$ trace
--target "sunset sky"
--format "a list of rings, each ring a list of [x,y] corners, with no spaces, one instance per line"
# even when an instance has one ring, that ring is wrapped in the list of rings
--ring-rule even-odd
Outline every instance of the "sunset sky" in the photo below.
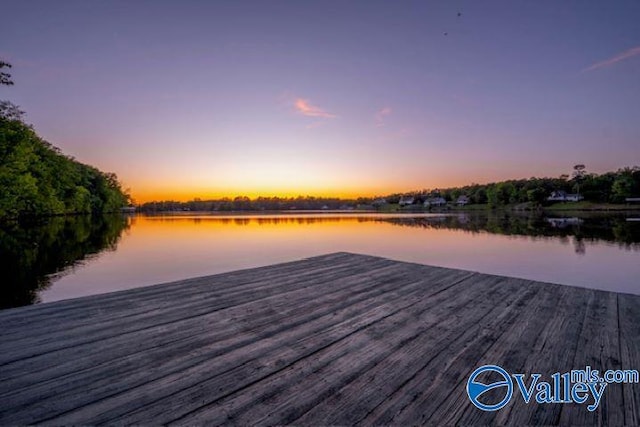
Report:
[[[370,195],[534,176],[556,176],[569,172],[575,163],[586,163],[588,171],[599,172],[640,164],[640,1],[624,1],[324,1],[17,1],[1,0],[0,58],[11,62],[14,86],[0,89],[0,97],[20,105],[40,135],[79,160],[116,173],[138,202],[156,199],[184,199],[242,195]]]

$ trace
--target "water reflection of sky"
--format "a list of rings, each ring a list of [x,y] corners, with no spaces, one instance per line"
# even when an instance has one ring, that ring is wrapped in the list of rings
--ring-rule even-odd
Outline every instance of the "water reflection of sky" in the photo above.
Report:
[[[522,224],[504,218],[482,223],[478,218],[459,216],[442,217],[423,215],[417,217],[369,215],[331,215],[207,216],[135,217],[115,251],[108,252],[75,268],[73,272],[62,277],[40,295],[44,302],[111,291],[293,260],[338,251],[345,251],[376,255],[400,260],[587,287],[640,294],[640,251],[637,243],[607,240],[606,236],[613,236],[611,228],[617,224],[592,225],[593,232],[585,233],[581,230],[590,230],[589,223],[559,228],[527,220]],[[632,226],[631,232],[637,235],[640,224],[628,222],[624,226]],[[539,229],[526,236],[512,231],[535,230],[536,225]]]

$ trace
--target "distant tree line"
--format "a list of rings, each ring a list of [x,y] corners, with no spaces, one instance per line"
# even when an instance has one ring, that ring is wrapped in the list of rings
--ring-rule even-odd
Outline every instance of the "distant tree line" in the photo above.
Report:
[[[466,186],[432,190],[427,189],[405,193],[397,193],[381,197],[362,197],[355,199],[349,199],[303,196],[286,198],[276,197],[260,197],[253,199],[243,196],[228,198],[204,200],[196,199],[187,202],[173,201],[159,201],[147,202],[137,207],[140,212],[191,211],[218,211],[222,212],[241,211],[323,210],[330,210],[379,207],[388,204],[397,204],[402,196],[413,196],[418,204],[430,198],[441,197],[454,204],[460,196],[467,196],[470,203],[497,207],[526,203],[532,206],[543,206],[548,203],[547,198],[555,191],[563,191],[567,193],[579,193],[587,201],[598,203],[624,203],[627,197],[640,197],[640,167],[625,168],[603,174],[587,173],[583,165],[577,165],[572,176],[564,175],[557,178],[534,178],[504,181],[485,184],[471,184]]]
[[[465,186],[431,190],[425,190],[404,194],[395,194],[387,197],[387,202],[396,203],[402,195],[414,195],[418,197],[441,197],[450,202],[454,202],[462,195],[469,197],[470,203],[477,204],[487,204],[492,207],[498,207],[511,204],[528,203],[535,205],[543,205],[547,203],[547,198],[554,191],[563,191],[567,193],[578,193],[587,201],[599,203],[624,203],[627,197],[640,197],[640,166],[628,167],[602,174],[588,173],[583,165],[576,165],[572,176],[562,175],[557,178],[535,178],[511,180],[485,184],[473,184]]]
[[[234,198],[226,198],[207,200],[196,199],[187,202],[171,201],[153,201],[138,206],[138,210],[144,212],[185,211],[218,211],[222,212],[239,211],[270,211],[293,210],[331,210],[344,209],[366,204],[371,202],[372,198],[347,199],[304,196],[294,197],[260,197],[253,199],[243,196],[238,196]]]
[[[0,220],[50,215],[112,212],[118,210],[129,203],[129,197],[122,189],[115,174],[102,172],[94,167],[83,164],[63,154],[55,147],[38,136],[32,127],[23,122],[22,113],[18,107],[7,101],[0,101]],[[0,84],[8,85],[13,83],[8,73],[4,72],[0,74]],[[7,68],[8,63],[0,61],[0,69]]]

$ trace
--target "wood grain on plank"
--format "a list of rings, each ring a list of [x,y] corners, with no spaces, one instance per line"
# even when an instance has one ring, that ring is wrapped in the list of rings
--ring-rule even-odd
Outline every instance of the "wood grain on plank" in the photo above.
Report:
[[[611,384],[596,412],[587,412],[585,405],[527,404],[514,398],[503,410],[489,413],[478,410],[468,400],[465,389],[468,376],[479,364],[499,364],[511,372],[564,372],[590,365],[599,369],[637,369],[640,364],[640,297],[395,261],[364,255],[336,253],[275,265],[0,312],[0,424],[35,424],[164,423],[189,424],[205,423],[326,425],[383,424],[399,425],[432,424],[637,424],[640,420],[640,391],[635,384]]]

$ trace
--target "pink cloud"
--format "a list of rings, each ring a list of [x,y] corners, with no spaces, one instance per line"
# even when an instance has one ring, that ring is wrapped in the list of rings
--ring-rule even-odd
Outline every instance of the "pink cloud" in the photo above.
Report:
[[[588,67],[582,71],[591,71],[597,69],[611,66],[619,62],[630,58],[635,56],[640,55],[640,46],[636,46],[605,60],[595,63]]]
[[[294,103],[297,112],[301,114],[309,117],[328,118],[336,118],[337,116],[324,110],[319,107],[313,105],[307,100],[301,98],[297,98]]]
[[[392,113],[392,109],[389,107],[385,107],[376,112],[375,117],[376,126],[380,127],[384,125],[384,118]]]

